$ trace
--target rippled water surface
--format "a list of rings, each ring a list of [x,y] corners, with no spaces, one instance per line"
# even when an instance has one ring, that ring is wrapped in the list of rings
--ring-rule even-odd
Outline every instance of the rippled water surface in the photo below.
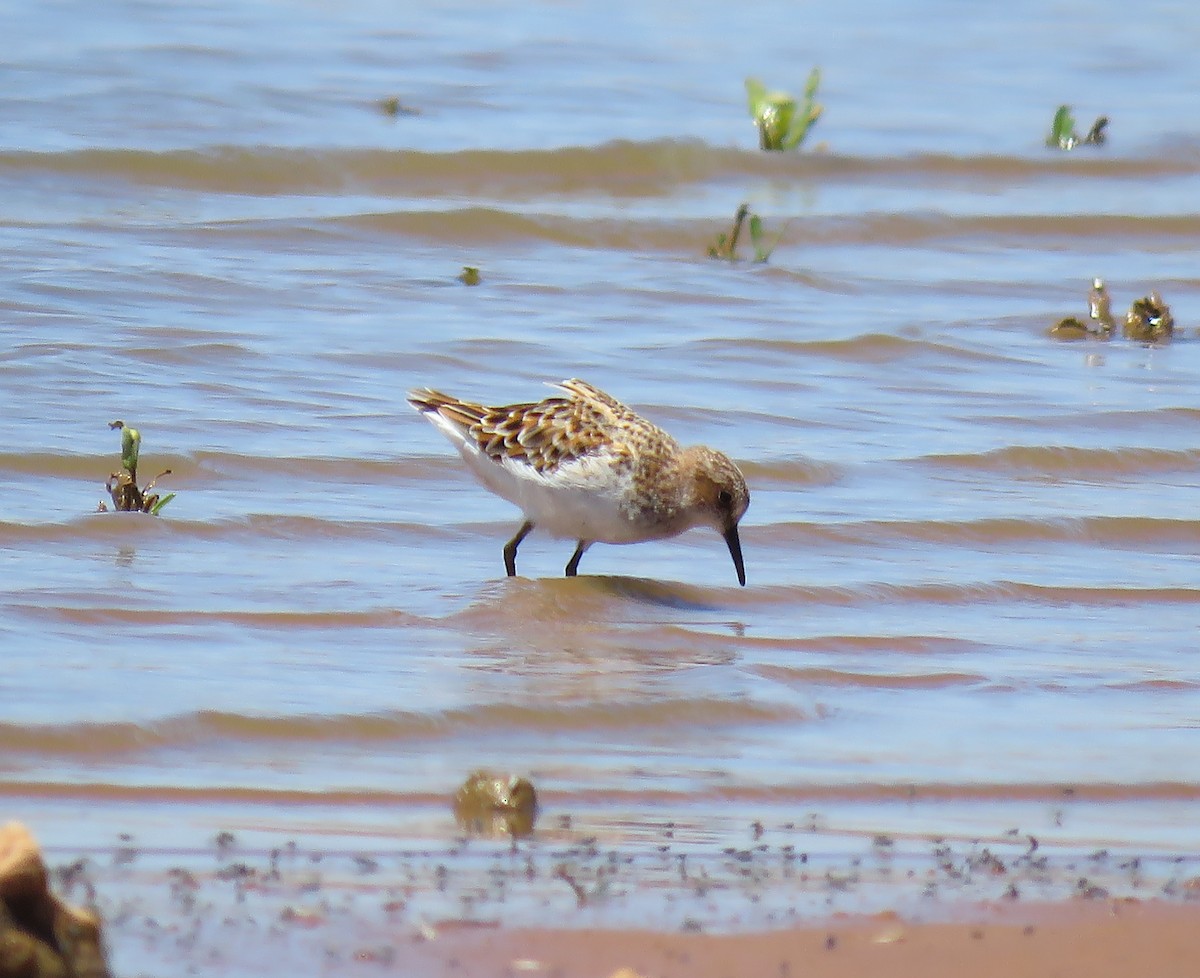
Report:
[[[0,636],[5,652],[0,727],[0,795],[53,845],[105,844],[124,831],[166,846],[228,828],[270,841],[296,833],[418,840],[452,837],[448,798],[469,769],[485,765],[530,775],[549,819],[565,814],[615,838],[649,838],[668,820],[717,843],[754,821],[820,816],[831,831],[930,835],[1035,830],[1073,845],[1192,850],[1200,782],[1200,666],[1197,662],[1200,430],[1200,144],[1194,118],[1200,13],[1178,4],[819,4],[524,4],[504,12],[469,3],[406,11],[367,1],[15,5],[0,11],[12,58],[0,72],[1,413]],[[406,388],[428,385],[493,404],[542,397],[544,383],[575,375],[612,392],[681,438],[724,449],[743,466],[754,498],[742,529],[749,584],[739,589],[722,541],[699,529],[673,541],[589,550],[577,580],[560,577],[572,544],[534,535],[521,548],[521,579],[505,580],[500,551],[520,517],[472,481],[448,444],[403,401]],[[798,92],[812,64],[822,65],[825,113],[802,154],[760,153],[742,99],[746,74]],[[1046,330],[1064,315],[1086,316],[1085,293],[1100,274],[1118,310],[1158,289],[1179,324],[1174,343],[1056,342]],[[159,518],[94,513],[119,455],[114,417],[142,429],[142,470],[179,494]],[[704,252],[745,200],[780,241],[767,263],[713,261]],[[1071,102],[1081,125],[1110,114],[1110,144],[1058,155],[1042,145],[1055,106]],[[478,288],[456,280],[464,264],[481,268]]]

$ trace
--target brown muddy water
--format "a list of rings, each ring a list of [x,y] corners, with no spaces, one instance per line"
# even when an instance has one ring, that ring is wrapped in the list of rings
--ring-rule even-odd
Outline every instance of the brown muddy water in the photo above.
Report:
[[[0,798],[62,859],[200,853],[220,831],[262,862],[280,846],[416,860],[420,874],[458,844],[449,799],[469,770],[488,766],[530,776],[543,800],[532,848],[574,844],[702,859],[758,840],[835,863],[870,856],[882,836],[917,860],[938,840],[1001,839],[1019,855],[1031,834],[1063,860],[1100,851],[1162,864],[1164,880],[1195,862],[1200,795],[1200,491],[1200,135],[1195,128],[1200,13],[1183,4],[1021,3],[977,10],[954,4],[636,4],[422,5],[217,2],[11,5],[0,10],[11,53],[0,92],[0,308],[3,314],[0,563]],[[521,548],[521,579],[504,579],[501,550],[520,518],[471,480],[450,447],[403,401],[406,388],[426,385],[493,403],[542,397],[545,383],[575,375],[612,392],[681,438],[722,448],[743,466],[753,497],[742,531],[749,586],[738,588],[722,541],[700,530],[667,542],[591,549],[576,580],[560,577],[572,544],[533,535]],[[1048,326],[1085,308],[1092,277],[1104,276],[1118,313],[1156,289],[1179,324],[1171,344],[1051,340]],[[744,76],[796,91],[819,63],[825,112],[803,153],[763,154],[744,108]],[[159,517],[94,513],[119,456],[115,417],[142,429],[142,470],[179,495]],[[744,201],[780,241],[766,264],[704,257]],[[1071,102],[1082,130],[1107,113],[1110,143],[1061,154],[1043,146],[1056,105]],[[742,919],[723,904],[680,911],[647,899],[624,911],[640,921],[732,926]],[[548,881],[545,896],[490,909],[509,919],[576,919],[571,889]],[[176,963],[145,964],[117,935],[117,964],[175,974]],[[435,912],[410,896],[405,923]],[[481,269],[477,288],[456,280],[465,264]],[[834,886],[815,903],[853,899]]]

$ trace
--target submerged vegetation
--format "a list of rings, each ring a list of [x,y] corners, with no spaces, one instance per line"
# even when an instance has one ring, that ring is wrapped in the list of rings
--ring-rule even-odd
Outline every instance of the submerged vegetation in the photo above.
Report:
[[[384,114],[393,118],[397,118],[403,116],[417,116],[421,114],[419,110],[405,104],[397,97],[387,97],[380,100],[376,103],[380,111]]]
[[[1064,318],[1050,328],[1050,336],[1063,340],[1074,340],[1090,338],[1106,340],[1111,338],[1115,325],[1111,315],[1111,302],[1104,281],[1098,277],[1093,280],[1092,287],[1088,294],[1089,321],[1085,322],[1073,316]]]
[[[729,234],[721,233],[707,249],[707,255],[712,258],[730,261],[738,261],[737,248],[742,231],[748,220],[749,234],[755,253],[754,262],[759,263],[767,262],[782,237],[782,231],[768,244],[760,216],[751,213],[748,204],[742,203],[737,210]]]
[[[750,232],[751,242],[755,251],[754,262],[763,263],[767,262],[782,237],[782,229],[769,245],[767,244],[761,218],[755,214],[750,217]]]
[[[1050,336],[1062,340],[1096,339],[1107,340],[1112,339],[1116,324],[1111,313],[1111,300],[1103,279],[1095,278],[1087,297],[1089,312],[1088,322],[1072,316],[1066,317],[1050,328]],[[1152,291],[1149,295],[1135,300],[1125,318],[1122,330],[1123,337],[1140,343],[1162,343],[1170,340],[1174,334],[1174,320],[1167,305],[1158,292]]]
[[[1105,131],[1109,122],[1107,115],[1098,117],[1086,135],[1081,139],[1075,131],[1075,120],[1068,105],[1060,105],[1053,118],[1051,130],[1046,139],[1046,146],[1065,151],[1073,150],[1078,145],[1102,145],[1106,138]]]
[[[1155,290],[1148,295],[1134,301],[1124,323],[1123,334],[1125,338],[1146,343],[1157,343],[1170,340],[1174,333],[1174,320],[1167,305]]]
[[[161,497],[151,492],[158,480],[172,473],[170,469],[164,470],[142,489],[137,482],[137,469],[140,451],[141,435],[137,429],[127,426],[121,419],[109,423],[110,429],[122,431],[121,452],[121,471],[112,473],[106,483],[115,510],[122,512],[143,512],[156,516],[176,496],[174,492]],[[109,507],[102,501],[99,505],[99,511],[106,512]]]
[[[459,827],[469,834],[487,837],[522,837],[531,834],[537,817],[538,805],[536,790],[530,781],[522,777],[483,770],[478,770],[471,773],[454,797],[454,814]]]
[[[732,261],[736,259],[736,249],[743,225],[749,213],[749,207],[744,202],[736,211],[731,229],[728,234],[723,233],[719,234],[713,243],[709,245],[707,251],[708,257]]]
[[[801,145],[822,114],[824,108],[815,101],[820,79],[820,68],[813,68],[806,84],[802,104],[785,92],[768,90],[758,79],[748,77],[745,81],[749,112],[759,131],[761,149],[771,151],[782,151],[795,149]]]

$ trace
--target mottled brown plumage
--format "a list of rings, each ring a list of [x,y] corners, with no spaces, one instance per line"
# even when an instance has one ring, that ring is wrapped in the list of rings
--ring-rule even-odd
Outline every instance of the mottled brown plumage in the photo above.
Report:
[[[562,464],[599,451],[612,449],[614,433],[623,428],[622,436],[628,438],[641,428],[651,440],[666,439],[673,447],[675,440],[610,396],[581,380],[567,380],[560,386],[575,396],[546,398],[540,402],[491,407],[460,400],[431,389],[410,392],[409,401],[422,412],[436,411],[446,418],[464,427],[482,452],[494,459],[506,458],[525,461],[539,473],[552,472]]]
[[[725,537],[742,583],[745,579],[736,527],[750,500],[741,472],[724,454],[699,446],[683,449],[671,436],[604,392],[576,378],[555,386],[566,393],[537,402],[491,407],[455,398],[427,388],[410,392],[408,400],[454,443],[476,476],[494,492],[520,506],[528,519],[504,549],[507,573],[514,576],[516,548],[535,525],[579,541],[566,573],[573,577],[583,552],[594,542],[628,543],[674,536],[695,525],[711,525]]]

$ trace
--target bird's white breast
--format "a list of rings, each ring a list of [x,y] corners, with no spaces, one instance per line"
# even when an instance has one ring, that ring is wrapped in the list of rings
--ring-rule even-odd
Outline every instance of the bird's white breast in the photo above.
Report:
[[[631,489],[631,475],[612,466],[604,455],[591,456],[561,465],[552,471],[540,473],[523,461],[511,459],[495,459],[482,452],[471,439],[456,431],[451,437],[474,475],[491,491],[516,505],[537,528],[557,537],[608,543],[629,543],[647,539],[647,534],[627,517],[624,502]]]

